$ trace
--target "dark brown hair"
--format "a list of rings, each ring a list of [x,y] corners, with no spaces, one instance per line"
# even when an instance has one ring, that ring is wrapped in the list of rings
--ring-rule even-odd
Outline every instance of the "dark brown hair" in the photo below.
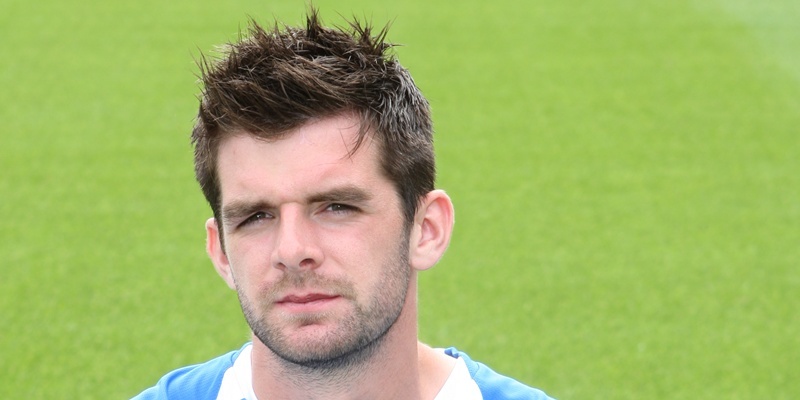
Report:
[[[216,164],[217,152],[221,140],[236,132],[243,131],[266,140],[278,140],[289,131],[313,120],[350,112],[359,117],[361,124],[358,138],[351,152],[356,151],[366,135],[371,134],[380,143],[382,171],[395,185],[402,202],[406,223],[410,224],[422,197],[434,188],[435,169],[429,104],[415,85],[410,75],[389,52],[393,45],[385,42],[387,27],[374,34],[371,25],[354,19],[347,28],[324,28],[316,10],[312,8],[308,14],[305,29],[276,25],[269,31],[252,20],[246,37],[224,47],[222,57],[214,62],[202,57],[200,62],[202,85],[199,114],[191,136],[194,147],[196,177],[216,219],[220,219],[221,196]]]

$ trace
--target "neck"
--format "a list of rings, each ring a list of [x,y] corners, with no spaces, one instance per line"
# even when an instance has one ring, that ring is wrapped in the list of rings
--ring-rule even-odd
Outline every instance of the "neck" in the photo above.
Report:
[[[404,308],[396,322],[383,337],[345,363],[340,363],[337,368],[330,368],[296,365],[280,358],[253,336],[252,371],[254,392],[258,398],[274,400],[287,399],[358,399],[381,400],[399,399],[408,400],[421,399],[420,365],[417,336],[417,306],[416,279],[413,279],[408,292]]]

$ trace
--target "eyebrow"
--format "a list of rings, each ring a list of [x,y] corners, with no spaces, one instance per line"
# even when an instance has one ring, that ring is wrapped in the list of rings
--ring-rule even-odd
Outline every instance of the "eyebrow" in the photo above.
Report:
[[[305,203],[308,204],[330,202],[336,202],[360,204],[372,200],[372,195],[365,190],[359,187],[351,185],[347,185],[322,192],[313,194],[306,199]],[[222,209],[222,217],[223,221],[227,221],[236,220],[247,217],[258,211],[269,210],[273,210],[277,207],[273,204],[266,201],[259,201],[235,200],[226,205]]]
[[[369,200],[373,197],[361,188],[350,185],[336,188],[310,196],[308,199],[308,203],[336,202],[355,203],[361,203]]]
[[[253,202],[242,200],[244,201],[240,201],[233,201],[222,208],[222,217],[223,221],[227,221],[236,220],[247,217],[260,210],[270,210],[275,208],[272,204],[262,201],[257,201]]]

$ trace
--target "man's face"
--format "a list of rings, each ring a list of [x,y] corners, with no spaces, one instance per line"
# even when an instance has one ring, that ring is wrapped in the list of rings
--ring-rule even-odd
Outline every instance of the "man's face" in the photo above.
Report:
[[[243,134],[224,139],[219,148],[218,167],[222,197],[222,217],[225,251],[209,249],[224,278],[237,290],[245,316],[256,337],[281,358],[294,363],[309,366],[330,366],[372,349],[392,326],[404,308],[411,272],[408,260],[408,240],[399,198],[393,185],[380,171],[378,144],[368,137],[355,154],[348,156],[359,127],[356,119],[338,117],[326,119],[301,127],[278,141],[268,142]],[[217,240],[220,231],[212,220],[208,225],[209,241]]]

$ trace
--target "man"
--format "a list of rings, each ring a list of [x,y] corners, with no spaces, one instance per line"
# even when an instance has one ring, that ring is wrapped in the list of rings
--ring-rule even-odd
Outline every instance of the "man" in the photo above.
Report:
[[[206,363],[173,371],[137,397],[143,399],[461,399],[547,399],[543,393],[498,374],[455,349],[433,349],[417,341],[417,273],[435,265],[449,244],[454,218],[452,202],[443,191],[434,189],[434,159],[429,105],[400,64],[386,52],[392,47],[384,41],[385,29],[373,36],[370,27],[353,22],[350,31],[325,28],[312,8],[305,28],[264,29],[253,22],[248,37],[228,47],[224,59],[202,64],[203,89],[198,119],[192,134],[197,178],[214,214],[206,223],[207,251],[218,273],[238,294],[244,314],[254,336],[251,344]]]

